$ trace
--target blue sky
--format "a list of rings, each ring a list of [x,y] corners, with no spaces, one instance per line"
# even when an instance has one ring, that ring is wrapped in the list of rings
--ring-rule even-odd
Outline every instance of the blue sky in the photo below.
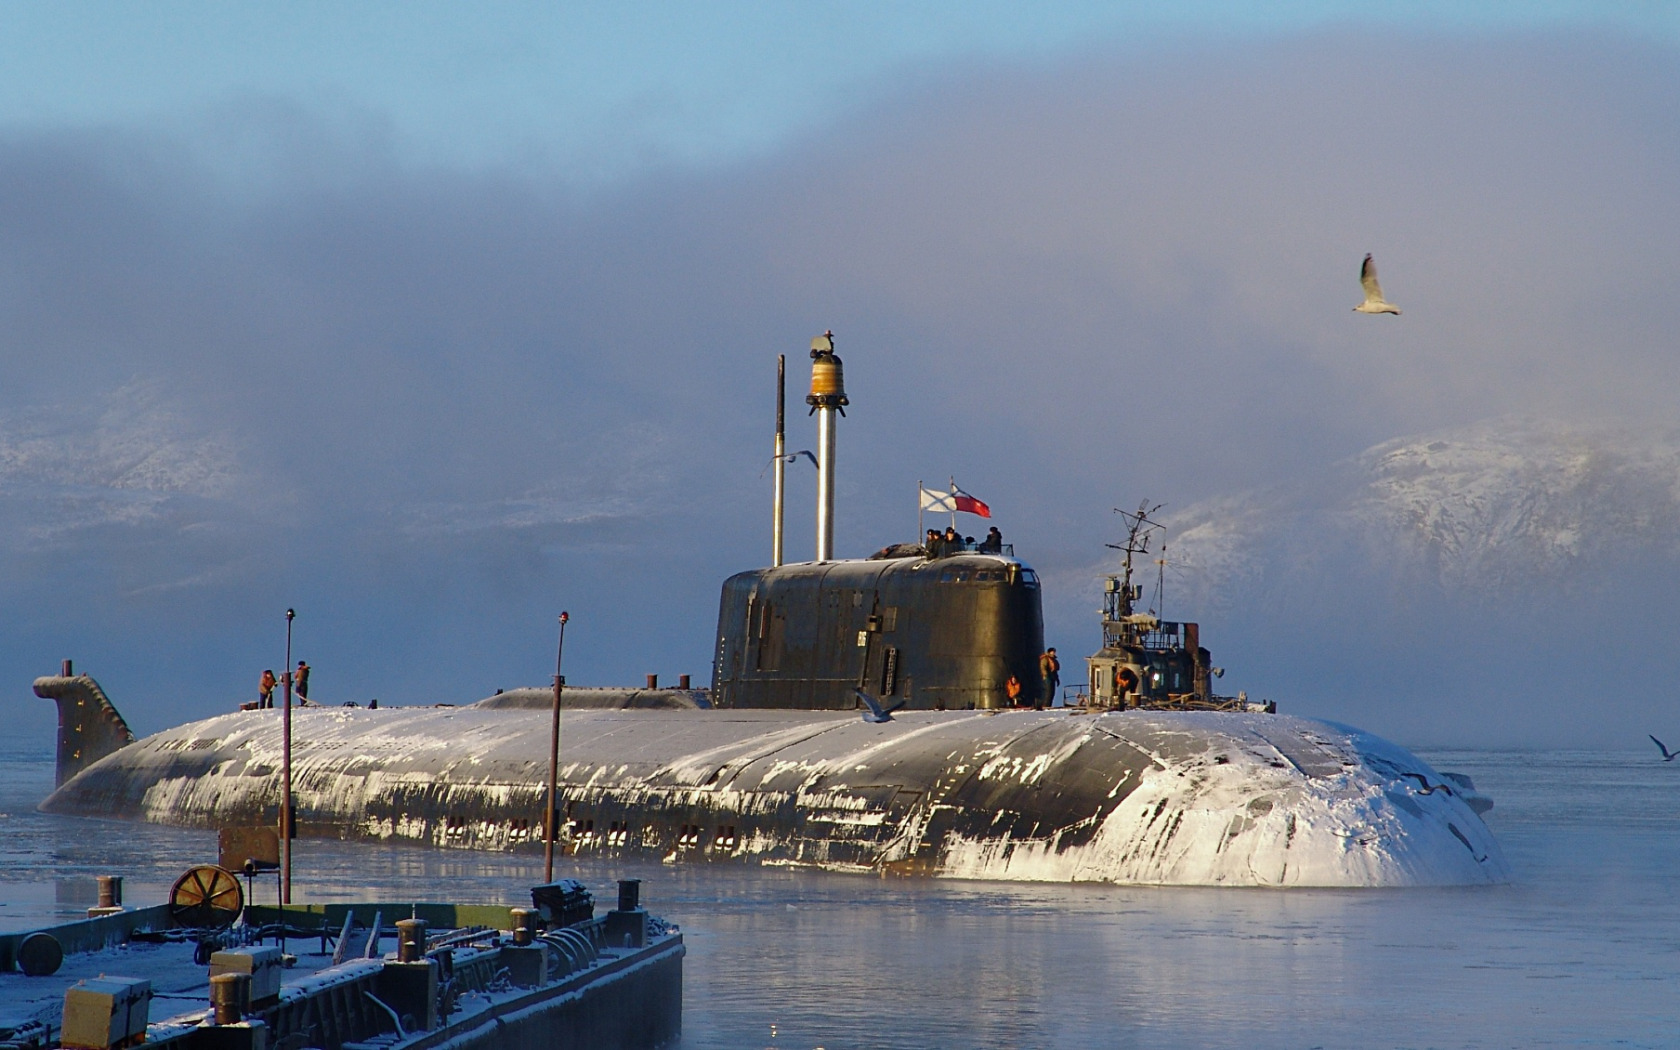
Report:
[[[1250,491],[1326,493],[1339,465],[1382,442],[1510,417],[1671,425],[1680,390],[1680,316],[1664,308],[1680,261],[1680,41],[1675,4],[1493,4],[1099,5],[692,5],[612,6],[0,4],[0,687],[14,693],[67,656],[97,676],[141,730],[227,709],[279,662],[287,606],[323,697],[454,703],[547,678],[555,612],[569,608],[569,676],[580,685],[708,673],[719,581],[768,554],[768,392],[777,352],[796,364],[817,331],[836,331],[853,402],[841,433],[836,552],[852,557],[913,537],[916,480],[957,476],[1045,579],[1049,641],[1076,656],[1095,647],[1094,585],[1119,506],[1147,497],[1179,510]],[[1601,568],[1566,557],[1521,594],[1451,593],[1452,615],[1386,608],[1343,554],[1300,565],[1286,542],[1297,641],[1282,647],[1264,572],[1249,597],[1206,610],[1203,637],[1231,672],[1227,685],[1419,743],[1582,735],[1638,741],[1663,701],[1645,685],[1680,678],[1680,654],[1651,645],[1602,684],[1613,718],[1594,718],[1532,655],[1572,643],[1577,611],[1535,599]],[[1664,591],[1599,587],[1595,622],[1670,622]],[[1630,527],[1611,544],[1649,580],[1680,568],[1680,553]],[[1367,250],[1403,318],[1350,313]],[[1622,522],[1672,518],[1680,536],[1680,500],[1622,486]],[[809,549],[811,478],[790,477],[789,550]],[[1526,647],[1491,662],[1460,625],[1486,623]],[[1419,646],[1439,653],[1452,675],[1391,678]],[[1558,717],[1538,723],[1513,692],[1552,689]],[[20,715],[45,734],[51,712],[26,697]],[[1527,574],[1502,562],[1475,579]]]
[[[533,163],[555,166],[582,180],[608,179],[650,163],[716,163],[773,149],[791,135],[889,95],[910,79],[998,61],[1051,66],[1069,52],[1105,52],[1118,59],[1344,27],[1450,37],[1580,28],[1672,41],[1680,30],[1680,5],[1662,2],[1520,2],[1068,3],[932,2],[911,4],[718,2],[705,4],[309,3],[157,3],[0,4],[0,127],[181,126],[256,97],[288,102],[360,133],[386,137],[400,153],[442,164]]]

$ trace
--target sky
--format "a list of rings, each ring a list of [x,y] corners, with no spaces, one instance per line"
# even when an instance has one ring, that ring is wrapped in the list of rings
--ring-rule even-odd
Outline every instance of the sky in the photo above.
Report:
[[[0,5],[0,676],[23,724],[45,738],[53,714],[26,686],[68,656],[99,679],[142,732],[230,708],[285,658],[285,611],[325,698],[463,702],[552,673],[557,611],[570,610],[565,667],[578,685],[708,674],[719,582],[769,555],[768,453],[775,354],[786,353],[796,389],[811,336],[833,328],[853,403],[840,429],[837,553],[854,557],[915,534],[915,483],[950,478],[993,504],[1006,537],[1045,575],[1048,640],[1076,654],[1096,647],[1091,589],[1119,507],[1147,496],[1180,507],[1315,478],[1382,441],[1506,416],[1664,422],[1680,388],[1670,296],[1680,216],[1680,9],[1671,4],[1320,4],[1179,6],[855,5]],[[1523,691],[1556,686],[1504,664],[1415,698],[1403,716],[1372,700],[1373,682],[1292,657],[1262,608],[1222,610],[1203,636],[1244,655],[1251,690],[1418,743],[1573,740],[1592,727],[1584,713],[1536,729]],[[1309,574],[1336,622],[1380,609],[1329,559]],[[1359,258],[1373,251],[1402,318],[1354,316]],[[1399,633],[1469,667],[1486,656],[1423,614]],[[1445,596],[1471,614],[1521,634],[1527,599]],[[793,470],[789,551],[810,547],[811,477]],[[1613,743],[1660,710],[1650,698],[1614,718]],[[1347,659],[1392,667],[1393,642],[1374,639]],[[1652,612],[1644,592],[1608,613]],[[816,438],[794,412],[793,448]],[[1604,686],[1613,704],[1641,682]]]

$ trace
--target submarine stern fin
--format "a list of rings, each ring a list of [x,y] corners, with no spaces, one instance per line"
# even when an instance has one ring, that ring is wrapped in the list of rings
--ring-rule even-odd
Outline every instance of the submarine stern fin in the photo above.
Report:
[[[135,740],[133,732],[96,681],[86,674],[70,675],[37,677],[33,687],[37,696],[55,701],[58,707],[59,721],[56,761],[55,788],[61,786],[85,768]]]

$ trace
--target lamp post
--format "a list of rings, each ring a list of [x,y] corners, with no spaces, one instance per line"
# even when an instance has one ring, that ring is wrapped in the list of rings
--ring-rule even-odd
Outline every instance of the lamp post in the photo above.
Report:
[[[556,670],[553,680],[553,695],[547,800],[545,819],[545,883],[553,883],[554,852],[556,833],[557,777],[560,734],[561,702],[564,678],[561,672],[565,629],[569,616],[568,612],[562,611],[559,616],[559,641],[557,651]]]
[[[292,630],[295,611],[289,607],[286,611],[286,659],[281,677],[283,688],[282,743],[282,795],[280,811],[280,844],[282,865],[281,904],[291,903],[293,800],[291,758],[292,674],[291,670]]]

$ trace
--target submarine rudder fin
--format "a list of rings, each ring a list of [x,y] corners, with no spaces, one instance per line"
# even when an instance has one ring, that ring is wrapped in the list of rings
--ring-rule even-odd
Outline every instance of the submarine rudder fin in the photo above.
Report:
[[[135,740],[135,735],[97,682],[86,674],[73,675],[71,662],[66,660],[61,675],[38,677],[32,685],[37,696],[56,701],[59,717],[55,778],[55,790],[84,769]]]

